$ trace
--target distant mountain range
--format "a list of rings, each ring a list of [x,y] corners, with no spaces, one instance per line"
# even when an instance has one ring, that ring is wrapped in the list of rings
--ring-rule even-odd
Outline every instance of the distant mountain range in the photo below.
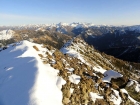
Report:
[[[40,31],[44,32],[46,31],[50,33],[52,34],[50,35],[55,35],[52,33],[59,33],[65,35],[67,35],[73,37],[80,37],[86,41],[89,45],[93,45],[96,49],[100,51],[124,60],[134,62],[140,62],[140,39],[140,25],[128,26],[121,26],[103,25],[95,25],[91,23],[74,23],[75,22],[68,24],[69,23],[50,24],[30,25],[12,26],[0,26],[0,30],[5,30],[4,29],[8,30],[10,29],[14,31],[25,30],[30,30],[38,32]],[[0,33],[2,36],[2,31]],[[1,35],[1,39],[3,38]],[[5,35],[4,33],[3,37]]]
[[[36,29],[41,28],[45,29],[50,30],[54,28],[56,28],[56,31],[63,33],[70,31],[67,29],[69,28],[75,29],[86,28],[98,29],[102,29],[102,31],[106,33],[107,32],[112,32],[116,30],[120,30],[120,32],[124,32],[126,30],[135,31],[140,32],[140,25],[127,26],[123,25],[119,26],[107,25],[95,25],[91,23],[78,23],[75,22],[71,23],[66,23],[50,24],[36,24],[38,25],[34,24],[25,25],[13,26],[0,26],[1,31],[3,29],[9,29],[9,28],[17,30],[22,29]]]

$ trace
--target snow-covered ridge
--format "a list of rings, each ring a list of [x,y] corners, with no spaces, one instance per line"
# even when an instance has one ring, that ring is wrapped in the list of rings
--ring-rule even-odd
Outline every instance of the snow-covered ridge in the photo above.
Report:
[[[0,104],[3,105],[51,105],[62,105],[62,95],[61,88],[64,83],[65,85],[65,81],[62,78],[57,75],[59,71],[51,67],[49,63],[44,65],[38,54],[41,54],[45,56],[45,54],[47,51],[50,55],[52,52],[45,48],[42,48],[42,45],[37,44],[29,42],[30,41],[21,41],[21,42],[14,44],[9,45],[7,49],[1,51],[0,54],[0,58],[3,62],[0,62]],[[32,47],[35,46],[40,50],[38,51],[37,51]]]
[[[77,50],[80,50],[80,46],[85,46],[80,43],[76,43],[78,44],[73,43],[74,39],[75,39],[74,37],[73,39],[68,41],[68,42],[64,44],[62,48],[60,50],[63,54],[67,54],[73,57],[75,57],[79,59],[83,62],[85,62],[84,58],[82,56]],[[73,44],[73,47],[72,45]],[[81,48],[81,50],[82,50],[82,49]]]
[[[0,31],[0,40],[7,40],[12,38],[14,33],[14,31],[9,29],[10,30],[6,30]]]

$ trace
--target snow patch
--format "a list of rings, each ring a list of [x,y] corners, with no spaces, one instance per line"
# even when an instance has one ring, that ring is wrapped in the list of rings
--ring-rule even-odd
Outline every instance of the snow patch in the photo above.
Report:
[[[64,68],[71,72],[75,71],[74,70],[74,68]]]
[[[108,70],[106,70],[99,66],[95,67],[93,67],[94,70],[103,74],[107,71]]]
[[[120,105],[122,101],[121,97],[119,96],[119,92],[116,90],[112,89],[115,94],[111,94],[110,101],[111,101],[116,105]]]
[[[135,104],[133,105],[140,105],[140,102],[138,102],[131,97],[130,97],[128,93],[125,89],[121,89],[122,92],[127,94],[129,99]]]
[[[69,75],[69,79],[72,83],[77,84],[80,82],[81,77],[77,75],[73,74],[70,76]]]
[[[62,85],[66,84],[66,82],[62,77],[58,77],[56,84],[59,89],[60,89],[61,91]]]
[[[109,70],[105,72],[104,75],[105,76],[102,80],[104,81],[102,82],[106,82],[110,83],[111,79],[114,78],[122,77],[123,75],[113,70]]]
[[[73,93],[74,89],[72,88],[70,88],[70,92]]]
[[[138,92],[140,92],[140,84],[136,83],[135,91]]]
[[[127,84],[128,87],[133,85],[134,83],[131,79]]]
[[[95,103],[96,99],[103,99],[103,96],[100,96],[100,95],[96,93],[90,92],[90,96],[93,102]]]

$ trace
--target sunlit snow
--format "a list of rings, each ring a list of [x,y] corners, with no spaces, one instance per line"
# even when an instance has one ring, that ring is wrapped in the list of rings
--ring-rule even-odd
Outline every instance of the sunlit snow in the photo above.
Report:
[[[22,41],[15,46],[9,45],[7,49],[0,52],[0,60],[1,58],[0,67],[0,105],[62,105],[62,95],[61,88],[64,83],[65,85],[65,81],[62,78],[57,75],[59,71],[53,68],[48,64],[43,64],[38,54],[42,53],[42,55],[44,51],[49,51],[46,49],[41,47],[41,45],[33,43],[26,41]],[[38,47],[40,51],[36,51],[33,47],[34,45]]]
[[[107,70],[104,74],[105,77],[102,79],[104,83],[105,82],[109,82],[110,84],[111,78],[116,78],[124,76],[123,75],[113,70]]]
[[[14,31],[10,30],[2,30],[4,31],[0,31],[0,40],[6,40],[12,38]]]

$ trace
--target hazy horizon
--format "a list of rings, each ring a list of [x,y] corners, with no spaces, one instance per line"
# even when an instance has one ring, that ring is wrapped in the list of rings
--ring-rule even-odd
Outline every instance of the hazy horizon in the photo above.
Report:
[[[69,0],[39,0],[41,1],[35,0],[10,0],[8,1],[2,0],[0,4],[0,26],[10,26],[10,25],[14,26],[18,25],[37,24],[44,24],[61,23],[59,22],[66,23],[79,22],[88,23],[92,23],[96,25],[104,25],[102,24],[111,25],[139,25],[140,23],[140,5],[139,7],[140,1],[138,0],[133,1],[131,0],[97,0]]]
[[[73,22],[69,23],[65,22],[59,22],[57,23],[37,23],[29,24],[31,23],[27,24],[29,23],[25,24],[20,24],[6,25],[0,25],[0,27],[10,27],[23,26],[27,26],[32,25],[30,26],[35,25],[41,25],[39,26],[43,25],[47,25],[45,26],[49,25],[48,26],[55,24],[56,25],[60,23],[65,23],[70,24],[75,23],[84,24],[88,23],[87,24],[90,22]],[[140,24],[124,25],[119,25],[105,24],[96,24],[90,23],[93,24],[95,26],[111,26],[109,27],[113,26],[120,27],[125,26],[123,27],[127,26],[125,27],[130,26],[140,26]]]

